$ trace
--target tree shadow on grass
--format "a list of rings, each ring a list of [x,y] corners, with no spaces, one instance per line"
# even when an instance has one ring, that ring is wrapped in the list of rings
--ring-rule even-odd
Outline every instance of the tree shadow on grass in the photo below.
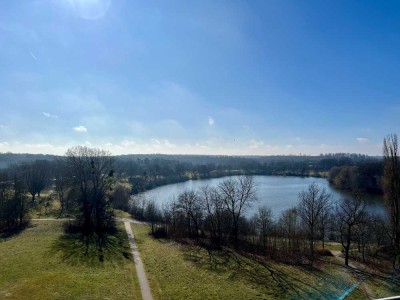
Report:
[[[21,226],[16,227],[8,230],[0,231],[0,241],[3,240],[4,240],[17,236],[22,233],[25,229],[35,225],[31,225],[30,222],[26,222]]]
[[[273,293],[274,297],[298,299],[337,299],[340,294],[351,286],[352,284],[327,271],[316,268],[308,268],[300,266],[291,266],[297,269],[306,276],[304,277],[294,274],[282,264],[282,268],[275,265],[262,258],[258,258],[244,253],[238,253],[230,249],[215,250],[202,248],[202,247],[191,246],[189,247],[183,247],[182,251],[185,259],[191,262],[200,268],[206,268],[218,273],[229,273],[232,279],[246,280],[250,283],[265,289],[265,293]]]
[[[129,244],[125,232],[120,230],[113,234],[109,234],[102,237],[101,242],[97,236],[82,236],[81,234],[73,233],[67,233],[58,238],[52,246],[51,251],[53,255],[59,255],[64,263],[74,266],[84,265],[90,267],[97,268],[101,268],[107,265],[120,266],[124,264],[126,260],[132,260]]]

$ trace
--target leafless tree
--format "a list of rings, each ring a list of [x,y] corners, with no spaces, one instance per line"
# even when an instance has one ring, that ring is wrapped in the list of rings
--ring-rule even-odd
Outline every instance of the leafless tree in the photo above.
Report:
[[[109,152],[101,150],[78,146],[70,149],[66,153],[67,159],[66,161],[72,184],[79,193],[76,200],[80,205],[82,228],[85,234],[97,233],[100,237],[112,224],[112,216],[109,207],[108,195],[113,184],[113,159]]]
[[[333,216],[332,211],[332,203],[330,198],[329,201],[324,202],[324,204],[322,210],[317,227],[319,232],[319,236],[322,241],[322,247],[324,250],[325,246],[325,242],[327,234],[329,233],[332,228],[332,220]]]
[[[255,187],[253,177],[249,176],[243,176],[236,179],[229,178],[223,181],[219,186],[219,191],[225,203],[226,208],[229,212],[232,219],[232,223],[231,238],[234,242],[234,246],[238,247],[239,222],[245,209],[253,202],[256,200]]]
[[[111,195],[110,196],[110,200],[114,208],[123,210],[128,212],[129,208],[130,192],[129,188],[119,184],[114,189]]]
[[[200,224],[202,216],[202,212],[199,199],[197,195],[194,191],[185,191],[178,196],[178,207],[184,215],[186,219],[187,228],[189,236],[193,236],[197,238],[199,234]]]
[[[268,239],[271,234],[271,231],[273,226],[272,209],[264,206],[259,208],[257,213],[255,216],[255,220],[256,228],[262,248],[266,250],[268,249]]]
[[[287,247],[286,247],[289,252],[293,253],[296,247],[295,242],[300,228],[298,212],[296,208],[292,208],[284,211],[282,213],[279,220],[278,224],[281,234],[282,237],[284,238],[283,241],[286,241]]]
[[[344,198],[338,203],[335,215],[338,229],[340,235],[340,239],[343,247],[345,251],[345,265],[348,266],[349,260],[349,253],[351,245],[354,239],[355,230],[356,226],[362,223],[365,215],[365,202],[362,198],[360,193],[355,192],[353,197],[348,197]]]
[[[205,226],[210,229],[211,237],[211,241],[214,246],[219,247],[222,239],[222,229],[223,219],[225,207],[225,203],[221,196],[216,188],[210,188],[209,186],[205,186],[200,189],[199,193],[199,197],[201,201],[202,208],[205,213]]]
[[[393,267],[396,268],[397,257],[400,251],[400,169],[397,134],[392,134],[384,139],[383,151],[384,159],[384,168],[383,183],[384,197],[386,206],[390,220],[393,242],[395,253],[393,257]]]
[[[36,161],[24,163],[18,166],[19,171],[26,187],[28,192],[31,194],[31,206],[34,207],[35,203],[36,195],[40,196],[41,191],[46,188],[50,184],[51,172],[51,167],[49,162],[45,160],[34,160]]]
[[[12,168],[8,170],[0,172],[0,185],[1,189],[0,194],[0,232],[4,230],[11,230],[22,227],[27,224],[28,216],[27,201],[25,185],[24,184],[17,169]]]
[[[299,193],[299,199],[298,212],[301,219],[306,229],[309,242],[310,251],[311,255],[311,263],[313,263],[314,257],[314,242],[318,233],[318,226],[321,222],[321,218],[327,213],[327,209],[329,206],[330,194],[326,192],[326,189],[321,187],[315,183],[311,183],[306,190]]]
[[[145,209],[144,216],[147,221],[150,222],[151,226],[151,233],[154,235],[156,227],[156,225],[160,218],[161,213],[160,212],[154,200],[151,200],[147,202]]]
[[[358,249],[359,253],[361,253],[363,262],[366,262],[366,248],[372,238],[373,224],[374,219],[373,217],[370,213],[366,212],[365,212],[362,217],[362,218],[359,223],[355,228],[355,234],[357,239],[358,245]]]

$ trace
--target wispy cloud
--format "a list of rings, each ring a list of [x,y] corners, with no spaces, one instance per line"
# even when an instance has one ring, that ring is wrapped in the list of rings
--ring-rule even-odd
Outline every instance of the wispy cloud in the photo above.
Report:
[[[38,59],[31,51],[30,53],[31,57],[35,60],[37,61]]]
[[[364,144],[369,142],[369,139],[361,137],[357,137],[359,138],[356,138],[356,141],[361,144]]]
[[[264,142],[262,141],[258,141],[253,139],[249,141],[251,142],[250,143],[249,148],[252,149],[256,149],[262,146],[264,146]]]
[[[74,127],[73,130],[80,133],[86,133],[88,131],[87,128],[81,125]]]
[[[208,118],[208,124],[211,126],[215,124],[213,123],[215,123],[213,118],[210,116]]]
[[[53,114],[51,114],[47,112],[42,112],[43,115],[48,118],[58,119],[58,116]]]

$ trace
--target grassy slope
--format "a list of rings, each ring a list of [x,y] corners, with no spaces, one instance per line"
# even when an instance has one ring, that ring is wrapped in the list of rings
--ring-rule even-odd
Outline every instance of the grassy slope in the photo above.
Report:
[[[270,262],[266,265],[262,265],[239,255],[217,252],[209,254],[206,250],[191,246],[184,246],[165,240],[156,240],[147,235],[148,228],[143,225],[132,225],[155,299],[322,299],[335,299],[356,282],[349,273],[343,271],[343,267],[336,264],[334,258],[325,258],[326,262],[322,263],[317,271],[311,271],[298,267]]]
[[[121,230],[116,236],[109,239],[104,251],[100,253],[93,247],[89,247],[88,254],[85,255],[85,247],[74,235],[63,235],[63,225],[61,221],[37,221],[20,234],[0,241],[0,298],[13,299],[140,299],[140,292],[137,282],[135,270],[125,232]]]

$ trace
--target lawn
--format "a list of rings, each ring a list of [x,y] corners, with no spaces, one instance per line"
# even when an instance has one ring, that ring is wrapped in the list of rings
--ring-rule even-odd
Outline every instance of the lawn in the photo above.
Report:
[[[155,299],[336,299],[354,284],[357,280],[340,265],[336,261],[334,257],[325,257],[323,262],[320,262],[317,269],[310,270],[306,268],[283,264],[279,264],[271,261],[260,263],[229,251],[217,251],[209,252],[205,249],[194,246],[183,245],[167,240],[157,240],[148,235],[148,226],[135,224],[132,226],[142,258],[152,291]],[[359,295],[362,291],[355,291]]]
[[[31,225],[19,234],[0,240],[0,299],[141,299],[135,271],[125,231],[120,226],[117,234],[108,238],[106,245],[102,251],[90,243],[88,247],[75,235],[64,235],[63,230],[63,221],[33,221]]]

